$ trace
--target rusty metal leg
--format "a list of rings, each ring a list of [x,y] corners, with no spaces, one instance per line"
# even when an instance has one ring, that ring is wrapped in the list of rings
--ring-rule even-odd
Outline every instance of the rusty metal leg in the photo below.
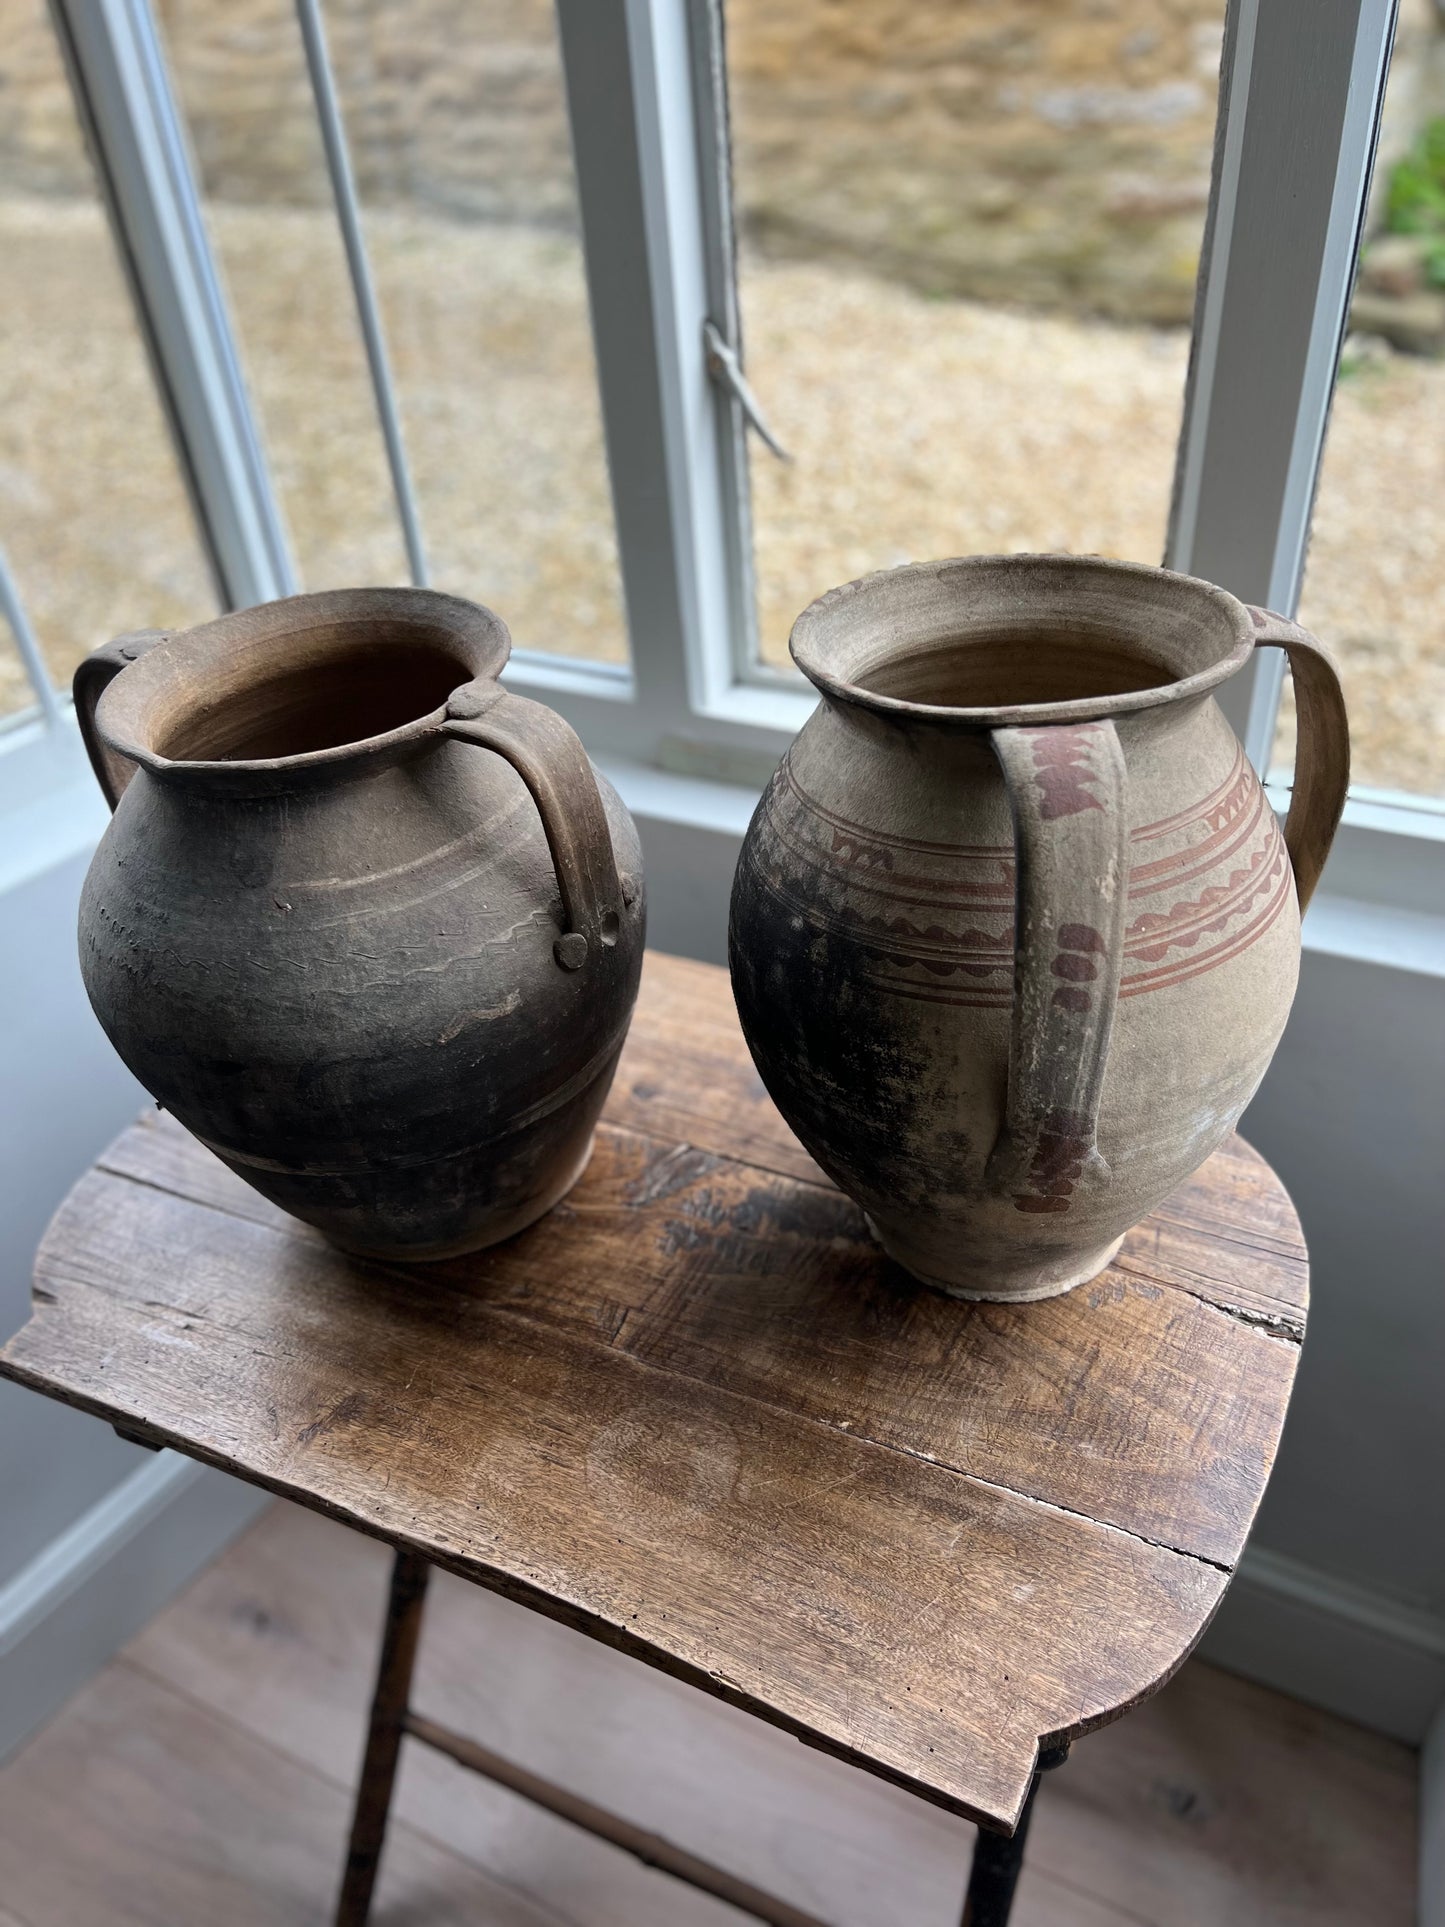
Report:
[[[1042,1752],[1015,1832],[1009,1837],[980,1829],[977,1836],[961,1927],[1007,1927],[1022,1866],[1027,1835],[1042,1773],[1056,1767],[1067,1758],[1068,1744]]]
[[[430,1570],[428,1562],[416,1554],[398,1550],[394,1565],[363,1766],[354,1809],[347,1861],[335,1918],[335,1927],[366,1927],[386,1830]]]

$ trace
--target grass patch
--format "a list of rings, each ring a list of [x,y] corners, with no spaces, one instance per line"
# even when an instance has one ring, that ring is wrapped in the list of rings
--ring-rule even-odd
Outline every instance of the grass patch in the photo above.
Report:
[[[1386,211],[1386,229],[1393,234],[1426,236],[1429,243],[1424,259],[1425,276],[1432,286],[1445,287],[1445,117],[1436,117],[1427,124],[1408,154],[1396,163],[1390,174]]]

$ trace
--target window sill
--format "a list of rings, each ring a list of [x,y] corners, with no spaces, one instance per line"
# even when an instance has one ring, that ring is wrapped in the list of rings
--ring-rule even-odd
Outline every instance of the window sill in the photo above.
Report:
[[[1372,964],[1417,974],[1445,978],[1445,917],[1345,896],[1321,890],[1310,905],[1303,927],[1303,946],[1306,952]]]
[[[1430,805],[1368,792],[1349,798],[1319,891],[1305,924],[1305,947],[1445,975],[1445,812]],[[1282,822],[1287,814],[1290,792],[1272,782],[1265,789]]]
[[[520,692],[541,692],[544,700],[548,695],[564,692],[575,696],[607,702],[629,703],[636,699],[636,683],[631,669],[625,664],[593,662],[561,655],[552,656],[540,651],[514,650],[504,673],[507,683]]]

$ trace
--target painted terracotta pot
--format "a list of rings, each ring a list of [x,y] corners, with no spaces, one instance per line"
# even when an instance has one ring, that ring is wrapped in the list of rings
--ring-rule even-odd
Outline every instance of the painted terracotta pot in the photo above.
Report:
[[[766,790],[744,842],[732,898],[730,953],[737,1008],[758,1069],[784,1116],[825,1171],[862,1206],[886,1250],[917,1277],[962,1297],[1022,1300],[1052,1296],[1099,1273],[1133,1226],[1226,1138],[1268,1067],[1297,982],[1300,913],[1321,870],[1346,794],[1349,740],[1337,676],[1307,633],[1202,581],[1140,566],[1069,556],[1009,556],[912,565],[830,591],[798,618],[790,649],[823,698]],[[1301,719],[1296,786],[1284,837],[1213,693],[1264,642],[1288,651]]]
[[[502,690],[497,679],[511,649],[506,627],[486,609],[426,590],[374,589],[311,595],[255,607],[181,634],[126,637],[81,664],[75,692],[90,755],[115,812],[84,885],[80,916],[81,965],[94,1010],[121,1057],[158,1101],[264,1195],[351,1250],[398,1259],[443,1257],[505,1239],[555,1204],[581,1173],[635,1002],[645,932],[640,857],[634,825],[567,725],[549,709]]]

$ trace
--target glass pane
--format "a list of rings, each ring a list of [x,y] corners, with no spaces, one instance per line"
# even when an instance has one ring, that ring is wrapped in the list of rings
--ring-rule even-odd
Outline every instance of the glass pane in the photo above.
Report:
[[[616,663],[626,658],[625,630],[588,316],[560,61],[550,0],[365,0],[326,8],[326,21],[434,586],[483,601],[506,619],[517,646]],[[208,212],[303,584],[308,588],[406,580],[406,566],[294,10],[287,0],[162,0],[161,15],[206,194]]]
[[[753,441],[750,455],[762,661],[783,664],[790,622],[815,594],[876,567],[967,552],[1071,549],[1159,562],[1165,538],[1197,266],[1209,186],[1224,0],[1060,0],[1046,7],[1005,0],[895,7],[873,0],[726,0],[743,314],[749,378],[795,463],[780,465]]]
[[[10,0],[0,41],[0,358],[0,534],[29,616],[56,680],[64,684],[82,655],[125,629],[187,625],[217,613],[215,597],[106,218],[100,204],[44,0]],[[30,705],[34,697],[12,648],[0,651],[0,718]]]
[[[1404,9],[1389,85],[1370,227],[1332,410],[1299,619],[1329,645],[1340,664],[1351,721],[1355,785],[1445,799],[1445,173],[1445,91],[1422,84],[1445,55],[1445,35],[1432,10]],[[1283,781],[1294,761],[1293,709],[1287,686],[1274,760]]]

